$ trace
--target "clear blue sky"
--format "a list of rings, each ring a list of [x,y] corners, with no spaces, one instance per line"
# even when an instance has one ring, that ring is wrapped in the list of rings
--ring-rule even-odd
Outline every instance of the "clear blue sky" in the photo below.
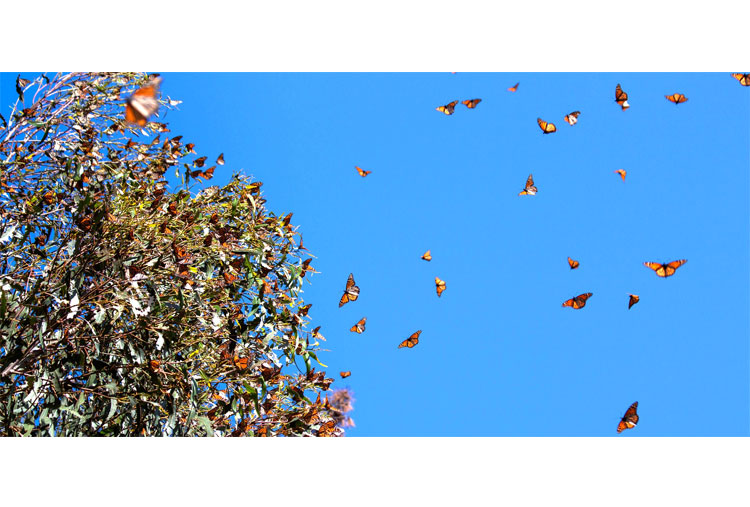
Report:
[[[319,325],[330,349],[319,356],[337,379],[333,387],[351,386],[356,399],[350,436],[614,436],[618,420],[633,401],[639,401],[640,424],[620,436],[747,436],[750,422],[750,356],[748,351],[750,87],[743,87],[728,74],[445,73],[405,74],[163,74],[162,93],[184,103],[161,118],[210,160],[223,151],[226,161],[209,184],[223,184],[236,169],[262,180],[267,206],[278,214],[292,212],[319,272],[304,289],[313,327]],[[642,262],[684,259],[689,261],[670,278],[660,279]],[[349,272],[362,290],[358,301],[337,308]],[[0,78],[3,116],[14,97],[15,73]],[[474,111],[459,104],[451,117],[434,110],[450,101],[483,98]],[[583,310],[561,308],[562,301],[584,292],[594,293]],[[629,94],[630,109],[623,112],[613,99],[617,83]],[[423,332],[415,349],[397,349],[398,343],[420,328]],[[537,196],[517,196],[530,172],[539,190]],[[542,135],[536,117],[556,123],[557,133]],[[366,315],[368,329],[359,336],[348,329]],[[690,100],[675,106],[663,97],[678,91]],[[574,110],[582,111],[576,126],[569,126],[562,117]],[[435,292],[435,275],[446,281],[447,288],[439,300]],[[640,295],[640,303],[627,310],[628,292]],[[580,269],[569,270],[567,256],[580,261]],[[373,171],[366,179],[359,176],[354,166]],[[351,378],[339,380],[340,370],[352,370]],[[626,169],[626,183],[612,171]],[[432,263],[419,259],[430,248]],[[505,90],[520,81],[517,94]]]

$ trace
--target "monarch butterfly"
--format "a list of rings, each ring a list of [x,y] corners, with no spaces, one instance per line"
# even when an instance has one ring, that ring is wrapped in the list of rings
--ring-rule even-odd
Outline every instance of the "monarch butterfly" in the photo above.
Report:
[[[614,172],[620,175],[623,181],[625,181],[626,175],[626,171],[622,169],[619,169],[615,171]]]
[[[414,333],[408,338],[399,344],[398,348],[404,348],[402,347],[412,348],[419,343],[419,337],[422,331],[418,329],[418,331]]]
[[[564,117],[564,120],[572,126],[573,125],[578,122],[577,121],[577,117],[581,114],[580,111],[575,111],[570,113]]]
[[[683,94],[676,93],[672,95],[665,95],[666,99],[673,103],[678,104],[685,102],[688,100]]]
[[[733,73],[732,76],[733,77],[739,81],[742,86],[750,86],[750,74],[746,73]]]
[[[568,257],[568,262],[570,266],[571,269],[575,269],[579,267],[579,262]]]
[[[435,277],[436,290],[437,292],[438,297],[440,297],[442,293],[446,288],[446,282],[442,280],[437,277]]]
[[[330,437],[334,436],[336,428],[336,420],[330,420],[320,426],[317,432],[317,437]]]
[[[421,255],[421,259],[428,261],[431,261],[432,259],[431,253],[429,249],[422,257]]]
[[[193,161],[193,165],[200,168],[204,166],[207,159],[207,156],[203,156],[203,157],[198,158]]]
[[[556,127],[553,123],[549,123],[544,121],[540,118],[539,117],[537,121],[544,134],[547,134],[556,132]]]
[[[478,99],[466,100],[462,101],[462,103],[470,109],[474,108],[483,100],[480,98],[476,98]]]
[[[371,171],[365,171],[360,168],[361,167],[356,166],[355,167],[358,172],[360,176],[365,177],[371,173]]]
[[[628,309],[632,308],[632,306],[639,302],[639,297],[638,295],[628,294],[629,296],[629,300]]]
[[[455,107],[458,103],[458,101],[454,101],[446,105],[437,107],[436,110],[442,112],[447,115],[452,115],[454,112]]]
[[[310,264],[312,260],[312,258],[310,258],[306,260],[301,264],[301,270],[300,277],[303,278],[307,272],[319,273],[314,268],[310,267]]]
[[[235,365],[238,369],[243,369],[247,368],[248,364],[248,358],[246,357],[241,358],[237,356],[235,356],[233,360],[233,361]]]
[[[363,333],[365,330],[366,317],[365,317],[360,320],[353,326],[350,329],[351,332],[355,332],[359,334]]]
[[[218,165],[223,165],[225,164],[224,157],[223,153],[221,153],[217,159],[216,162]]]
[[[678,260],[665,264],[661,264],[653,262],[644,262],[644,265],[654,270],[657,275],[661,277],[667,277],[673,275],[677,269],[688,261],[682,258],[682,260]]]
[[[125,118],[128,123],[145,126],[150,116],[157,112],[159,105],[158,101],[156,97],[162,77],[155,77],[147,85],[135,91],[126,101],[126,107]]]
[[[324,340],[322,341],[326,341],[324,337],[320,332],[320,330],[321,326],[318,326],[312,330],[311,335],[314,338],[318,338]]]
[[[535,195],[537,191],[537,189],[534,185],[533,177],[531,173],[527,179],[525,187],[523,191],[518,194],[519,196],[522,195]]]
[[[634,402],[627,410],[619,423],[617,428],[617,432],[620,433],[626,429],[631,429],[635,427],[639,421],[639,417],[637,411],[638,402]]]
[[[301,316],[305,316],[308,314],[310,307],[311,309],[312,304],[308,304],[308,305],[301,306],[298,311],[298,315]]]
[[[350,273],[346,285],[344,292],[341,298],[339,303],[339,307],[341,307],[345,304],[352,301],[356,301],[359,295],[360,290],[358,286],[356,286],[354,281],[353,274]]]
[[[520,83],[516,83],[513,87],[508,88],[508,91],[512,92],[516,92]]]
[[[231,285],[238,278],[237,276],[227,272],[223,272],[225,273],[222,273],[224,280],[227,285]]]
[[[350,376],[351,375],[351,371],[341,371],[340,374],[341,378],[346,378]]]
[[[620,84],[617,84],[616,88],[615,99],[616,103],[621,106],[623,111],[624,111],[630,107],[627,102],[628,94],[622,90]]]
[[[571,307],[574,309],[579,309],[583,308],[586,304],[587,299],[594,295],[591,293],[585,293],[577,296],[566,301],[561,305],[564,307]]]

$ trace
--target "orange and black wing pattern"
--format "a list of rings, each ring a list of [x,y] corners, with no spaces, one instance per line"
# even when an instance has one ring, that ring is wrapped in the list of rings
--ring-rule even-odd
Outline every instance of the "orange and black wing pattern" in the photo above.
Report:
[[[627,101],[628,97],[628,94],[622,90],[620,84],[617,84],[616,88],[615,99],[616,103],[621,106],[622,110],[624,111],[630,107]]]
[[[622,169],[619,169],[615,171],[614,172],[620,175],[623,181],[625,181],[626,175],[626,171]]]
[[[412,348],[419,343],[419,337],[422,331],[418,329],[418,331],[414,333],[408,338],[399,344],[398,348],[404,348],[402,347]]]
[[[360,320],[353,326],[350,329],[351,332],[355,332],[359,334],[363,333],[365,330],[365,326],[367,318],[365,317]]]
[[[580,111],[574,111],[565,116],[564,119],[567,123],[571,125],[571,126],[576,124],[578,116],[581,114]]]
[[[629,300],[628,309],[632,308],[632,306],[633,306],[639,302],[639,297],[638,295],[628,294],[629,296]]]
[[[346,285],[344,292],[341,298],[339,304],[339,308],[349,302],[356,301],[359,295],[360,291],[359,287],[355,285],[353,274],[350,273]]]
[[[665,96],[667,100],[676,104],[685,103],[688,99],[682,94],[676,93],[672,95],[667,95]]]
[[[516,92],[520,83],[516,83],[515,85],[507,89],[510,92]]]
[[[426,261],[430,261],[432,260],[431,251],[429,250],[422,255],[421,258],[422,259]]]
[[[662,264],[654,262],[644,262],[644,265],[650,268],[660,277],[668,277],[673,275],[678,268],[687,262],[687,260],[683,259],[670,262],[671,263]]]
[[[750,73],[732,73],[732,77],[733,77],[738,80],[741,85],[744,86],[750,86]]]
[[[586,304],[587,299],[594,295],[591,293],[585,293],[577,296],[566,301],[562,305],[562,307],[571,307],[574,309],[579,309],[583,308]]]
[[[481,98],[475,98],[477,99],[466,100],[462,101],[462,105],[463,103],[467,108],[472,109],[476,107],[482,100]]]
[[[527,179],[526,184],[524,190],[519,193],[518,195],[535,195],[537,191],[537,189],[534,185],[533,176],[534,175],[530,174]]]
[[[437,292],[438,297],[440,297],[443,292],[446,288],[446,284],[444,280],[442,280],[437,277],[435,277],[436,290]]]
[[[126,104],[125,118],[128,123],[135,124],[142,127],[146,125],[150,116],[157,112],[159,105],[157,95],[161,77],[156,77],[150,81],[147,85],[137,90],[127,99]]]
[[[537,120],[539,126],[544,134],[548,134],[556,132],[556,126],[552,123],[547,122],[543,121],[540,117]]]
[[[626,429],[631,429],[635,427],[639,421],[639,417],[637,413],[638,402],[634,402],[627,410],[618,425],[617,429],[617,433],[620,433]]]
[[[578,268],[580,264],[579,261],[573,260],[572,258],[568,257],[568,262],[571,270],[572,269],[576,269]]]
[[[458,103],[458,101],[454,101],[446,105],[437,107],[436,110],[442,112],[447,115],[452,115],[454,112],[455,107]]]
[[[340,374],[341,378],[346,378],[350,376],[351,375],[351,371],[341,371]]]
[[[371,173],[373,171],[366,171],[357,166],[355,166],[355,167],[358,172],[360,176],[365,177]]]

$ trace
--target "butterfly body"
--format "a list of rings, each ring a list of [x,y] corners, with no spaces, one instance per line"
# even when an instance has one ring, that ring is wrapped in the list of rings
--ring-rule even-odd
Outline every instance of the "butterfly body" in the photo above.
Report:
[[[467,108],[472,109],[476,107],[482,100],[481,98],[476,98],[478,99],[466,100],[462,101],[462,102]]]
[[[686,102],[688,99],[682,94],[676,93],[672,95],[666,95],[665,98],[671,102],[675,103],[676,105],[682,103]]]
[[[577,296],[566,301],[561,305],[564,307],[570,307],[574,309],[579,309],[583,308],[586,304],[587,299],[594,295],[591,293],[585,293]]]
[[[418,329],[418,331],[414,333],[408,338],[399,344],[398,348],[402,348],[404,347],[408,348],[412,348],[419,343],[419,337],[422,331]]]
[[[687,262],[687,260],[683,259],[670,262],[671,263],[662,264],[654,262],[644,262],[643,264],[653,270],[657,275],[657,276],[665,278],[674,275],[675,271],[681,266]]]

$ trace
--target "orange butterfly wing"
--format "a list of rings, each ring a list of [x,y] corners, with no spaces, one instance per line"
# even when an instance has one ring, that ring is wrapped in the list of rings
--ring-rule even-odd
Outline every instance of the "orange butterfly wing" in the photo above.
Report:
[[[564,117],[564,120],[571,125],[573,125],[577,123],[577,119],[580,114],[581,114],[580,111],[574,111]]]
[[[512,92],[516,92],[520,83],[516,83],[513,87],[508,88],[508,91]]]
[[[442,280],[437,277],[435,277],[436,290],[437,292],[438,297],[440,297],[442,293],[446,288],[446,282]]]
[[[579,267],[579,262],[568,257],[568,262],[570,266],[571,269],[575,269]]]
[[[639,297],[640,296],[636,295],[629,294],[629,300],[628,309],[632,308],[632,306],[639,302]]]
[[[411,336],[399,344],[398,348],[402,348],[404,347],[411,348],[415,346],[419,343],[419,337],[422,331],[420,330],[411,335]]]
[[[622,90],[620,84],[617,84],[616,88],[615,101],[621,106],[623,111],[631,107],[627,104],[628,94]]]
[[[358,172],[360,176],[365,177],[371,173],[371,171],[366,171],[357,166],[355,166],[355,167]]]
[[[452,115],[454,112],[455,107],[458,103],[458,101],[454,101],[446,105],[437,107],[436,110],[442,112],[447,115]]]
[[[584,293],[565,301],[562,305],[564,307],[571,307],[574,309],[579,309],[584,307],[588,298],[589,298],[594,294],[590,293]]]
[[[626,171],[622,169],[619,169],[615,171],[614,172],[620,175],[623,181],[625,181],[626,175]]]
[[[635,402],[628,408],[625,414],[621,419],[618,425],[617,432],[620,433],[626,429],[630,429],[636,426],[639,420],[639,415],[638,417],[637,410],[638,402]]]
[[[544,121],[540,118],[537,119],[538,123],[543,132],[543,134],[547,134],[556,132],[556,126],[552,123],[546,122]]]
[[[665,95],[666,99],[673,103],[678,104],[685,102],[688,100],[684,95],[677,93],[676,93],[672,95]]]
[[[432,258],[430,250],[429,250],[421,257],[423,260],[430,261],[432,260]]]
[[[346,378],[350,376],[351,375],[351,371],[341,371],[340,374],[341,378]]]
[[[359,321],[351,328],[350,329],[351,332],[356,332],[359,334],[363,333],[365,330],[366,318],[367,317],[363,318]]]
[[[657,275],[661,277],[667,277],[673,275],[677,269],[688,261],[683,259],[681,260],[677,260],[666,264],[662,264],[653,262],[644,262],[644,265],[654,270]]]
[[[126,105],[125,118],[128,123],[145,126],[148,121],[148,118],[158,110],[159,104],[156,97],[161,78],[157,77],[147,85],[135,91],[127,100]]]
[[[739,81],[742,86],[750,86],[750,74],[744,73],[733,73],[732,76]]]
[[[353,274],[350,273],[349,277],[347,281],[346,286],[344,293],[341,298],[339,303],[339,307],[341,307],[345,304],[352,301],[356,301],[358,298],[360,290],[358,286],[356,286],[354,281]]]
[[[475,99],[462,101],[462,103],[470,109],[474,108],[483,100],[479,98]]]

